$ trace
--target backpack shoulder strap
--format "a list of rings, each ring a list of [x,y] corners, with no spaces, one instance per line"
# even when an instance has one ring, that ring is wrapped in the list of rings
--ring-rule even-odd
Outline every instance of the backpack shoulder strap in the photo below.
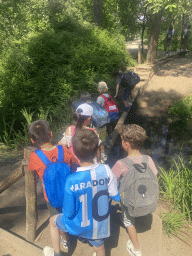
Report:
[[[105,95],[101,94],[103,95],[101,95],[99,96],[105,99],[105,100],[108,99]]]
[[[145,172],[148,166],[148,156],[146,155],[144,155],[142,156],[142,160],[141,164],[138,164],[134,163],[134,162],[131,158],[127,157],[123,159],[120,160],[130,169],[133,166],[136,170],[141,172]]]
[[[47,166],[51,164],[51,162],[48,158],[43,152],[41,149],[36,151],[35,152],[42,162]],[[58,160],[59,162],[63,162],[64,160],[64,151],[62,145],[59,145],[57,146],[58,150]]]
[[[130,169],[131,167],[132,165],[133,167],[134,163],[132,159],[128,157],[126,157],[120,160],[122,162]]]
[[[59,145],[57,146],[58,150],[58,161],[60,162],[64,162],[64,151],[62,145]]]
[[[122,176],[118,179],[119,183],[119,192],[121,193],[125,191],[130,185],[134,183],[135,179],[135,173],[131,167],[134,167],[134,163],[133,160],[127,157],[120,160],[120,161],[124,163],[131,171],[126,172],[124,176]]]
[[[112,98],[111,95],[108,94],[108,97],[102,94],[102,95],[99,96],[103,98],[106,100],[108,100]]]
[[[148,155],[143,155],[142,159],[142,163],[144,163],[148,164],[148,158],[149,160]]]
[[[43,152],[40,148],[39,150],[36,150],[35,152],[40,159],[46,166],[50,164],[51,164],[51,162]]]

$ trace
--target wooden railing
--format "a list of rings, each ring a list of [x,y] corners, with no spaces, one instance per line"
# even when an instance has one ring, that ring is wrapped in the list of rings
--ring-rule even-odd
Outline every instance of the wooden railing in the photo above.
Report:
[[[0,183],[0,194],[10,187],[16,182],[24,176],[25,176],[25,186],[26,208],[26,239],[30,242],[34,242],[36,238],[37,215],[37,203],[36,176],[35,172],[29,171],[28,168],[28,164],[30,156],[31,153],[37,149],[38,148],[32,147],[25,147],[24,150],[24,159],[19,167],[12,172],[5,180]]]

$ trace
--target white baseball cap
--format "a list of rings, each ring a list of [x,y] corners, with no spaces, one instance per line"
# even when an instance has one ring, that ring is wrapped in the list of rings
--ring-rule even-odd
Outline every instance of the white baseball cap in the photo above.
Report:
[[[93,114],[93,107],[86,103],[79,105],[77,109],[76,110],[77,113],[84,116],[92,116]]]

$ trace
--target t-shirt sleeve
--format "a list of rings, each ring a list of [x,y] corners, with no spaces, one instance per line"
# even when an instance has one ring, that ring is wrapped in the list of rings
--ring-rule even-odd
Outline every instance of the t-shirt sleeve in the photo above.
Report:
[[[109,197],[114,200],[116,201],[120,201],[120,195],[118,191],[117,182],[117,181],[114,175],[109,167],[109,166],[106,165],[107,170],[108,174],[108,175],[110,179],[108,186]]]
[[[37,157],[36,153],[32,152],[34,153],[31,153],[28,166],[28,170],[32,171],[36,171],[42,167],[42,163],[38,156]]]
[[[125,174],[128,170],[128,169],[125,164],[121,161],[120,160],[116,162],[112,169],[113,174],[114,174],[116,179],[120,178],[121,176]]]
[[[158,171],[156,167],[154,162],[150,156],[147,157],[149,157],[148,164],[151,169],[152,169],[153,172],[157,177]]]

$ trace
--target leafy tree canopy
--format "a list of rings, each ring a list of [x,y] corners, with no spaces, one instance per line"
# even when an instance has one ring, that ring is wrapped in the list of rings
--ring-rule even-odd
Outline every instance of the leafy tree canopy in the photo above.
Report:
[[[22,120],[21,110],[25,108],[28,110],[35,112],[41,108],[51,110],[55,119],[64,120],[69,114],[69,101],[71,97],[79,95],[82,91],[97,92],[97,83],[101,80],[105,80],[110,86],[114,82],[111,77],[111,72],[114,68],[118,68],[133,65],[133,62],[125,48],[124,37],[115,32],[99,28],[89,22],[85,21],[85,17],[91,19],[89,8],[91,8],[89,0],[86,7],[82,4],[83,0],[77,1],[77,5],[73,5],[73,1],[62,1],[51,0],[37,1],[39,0],[18,1],[9,0],[0,3],[2,10],[1,15],[2,21],[8,19],[7,24],[7,28],[1,21],[1,37],[3,40],[1,51],[0,72],[0,105],[7,123],[15,117],[20,121]],[[82,10],[78,10],[81,6]]]

